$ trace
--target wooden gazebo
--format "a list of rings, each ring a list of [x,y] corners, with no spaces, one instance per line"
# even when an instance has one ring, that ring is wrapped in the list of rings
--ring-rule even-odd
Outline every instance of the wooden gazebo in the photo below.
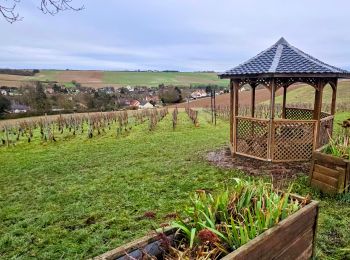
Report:
[[[305,53],[291,45],[283,38],[282,38],[272,46],[244,63],[219,75],[220,78],[230,78],[230,147],[233,155],[237,154],[267,161],[279,162],[294,161],[304,161],[310,159],[313,151],[327,144],[332,131],[334,114],[336,110],[336,100],[337,82],[339,78],[350,78],[350,72],[329,65]],[[312,86],[315,90],[314,109],[306,109],[286,107],[287,88],[294,83],[305,83]],[[269,117],[267,118],[255,118],[255,90],[261,84],[270,91]],[[251,117],[244,117],[239,115],[239,89],[247,83],[251,88]],[[330,113],[322,112],[322,99],[323,89],[328,84],[333,88]],[[280,118],[276,118],[275,95],[276,91],[283,87],[283,104]],[[309,100],[301,100],[301,102],[309,102]]]

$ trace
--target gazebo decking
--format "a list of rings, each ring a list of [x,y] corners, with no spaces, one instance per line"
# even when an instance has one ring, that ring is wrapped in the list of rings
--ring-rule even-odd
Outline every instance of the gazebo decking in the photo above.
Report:
[[[230,78],[230,147],[233,155],[237,154],[263,160],[276,162],[305,161],[310,159],[313,151],[327,144],[332,133],[334,115],[336,107],[336,94],[338,78],[349,78],[349,72],[329,65],[316,59],[292,46],[282,38],[277,43],[246,62],[224,73],[219,74],[220,78]],[[306,109],[286,107],[287,88],[294,83],[306,83],[315,89],[314,109]],[[271,93],[269,119],[255,118],[255,89],[260,85],[266,87]],[[248,83],[252,88],[251,102],[251,117],[243,117],[238,115],[239,101],[239,89]],[[323,89],[328,83],[333,89],[330,114],[322,111],[322,99]],[[275,103],[275,92],[283,87],[283,104],[280,118],[276,118]]]

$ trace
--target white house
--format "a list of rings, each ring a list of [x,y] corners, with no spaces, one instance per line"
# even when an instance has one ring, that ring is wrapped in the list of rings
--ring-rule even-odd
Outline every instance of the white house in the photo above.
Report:
[[[134,88],[128,85],[127,87],[126,85],[126,89],[128,89],[128,91],[133,92],[134,90]]]
[[[3,89],[1,91],[0,89],[0,94],[6,96],[8,95],[7,91]]]
[[[149,102],[141,102],[141,104],[139,106],[140,109],[145,109],[154,108],[154,106]]]
[[[191,97],[194,99],[205,97],[207,96],[207,94],[205,90],[201,89],[197,90],[191,93]]]

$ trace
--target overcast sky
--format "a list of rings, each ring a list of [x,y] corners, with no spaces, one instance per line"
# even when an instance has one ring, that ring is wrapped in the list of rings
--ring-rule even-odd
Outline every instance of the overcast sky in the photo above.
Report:
[[[313,0],[276,1],[262,0],[249,1],[219,0],[146,0],[72,0],[76,6],[85,4],[85,10],[78,12],[65,12],[56,16],[44,15],[38,10],[39,0],[23,0],[18,6],[19,14],[24,17],[23,21],[12,24],[7,23],[4,19],[0,19],[0,67],[15,68],[96,69],[119,70],[130,69],[174,69],[184,71],[208,70],[223,71],[235,66],[270,46],[283,36],[291,44],[323,61],[350,70],[350,0],[337,1]],[[0,0],[0,4],[7,1]]]

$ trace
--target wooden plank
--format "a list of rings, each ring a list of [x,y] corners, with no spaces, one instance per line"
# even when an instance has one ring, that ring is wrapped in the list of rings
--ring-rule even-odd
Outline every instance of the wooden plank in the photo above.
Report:
[[[303,253],[296,258],[295,259],[295,260],[299,260],[312,259],[312,256],[316,254],[315,253],[313,248],[314,247],[310,245]]]
[[[283,96],[282,111],[282,119],[285,119],[286,117],[286,102],[287,90],[287,86],[283,86]]]
[[[233,144],[233,122],[234,124],[233,119],[233,98],[234,100],[233,85],[232,80],[230,80],[230,143]]]
[[[312,179],[311,182],[311,186],[319,189],[324,192],[333,194],[337,193],[337,189],[334,187],[327,184],[314,179]]]
[[[313,175],[312,179],[315,180],[316,180],[331,186],[335,188],[338,188],[338,179],[330,177],[331,176],[325,175],[327,174],[320,173],[315,170],[313,173]]]
[[[317,83],[317,87],[315,89],[315,97],[313,119],[317,121],[316,124],[315,128],[314,143],[316,148],[320,147],[319,146],[320,140],[319,142],[320,127],[321,111],[322,105],[322,101],[323,89],[325,85],[321,78]]]
[[[273,79],[271,80],[270,91],[271,96],[270,99],[270,119],[269,126],[268,141],[267,145],[268,149],[268,153],[267,155],[269,160],[273,160],[274,159],[275,133],[274,125],[275,109],[275,98],[276,90],[275,83],[275,79]]]
[[[231,151],[231,156],[235,155],[234,154],[234,149],[232,143],[229,142],[228,146],[229,144],[230,153]]]
[[[236,119],[238,115],[238,105],[239,99],[238,94],[239,96],[238,88],[239,90],[239,85],[238,81],[232,81],[233,85],[233,143],[234,153],[236,153],[237,149],[237,119]]]
[[[305,230],[312,229],[315,225],[317,213],[318,203],[313,201],[309,204],[284,220],[279,223],[274,227],[266,231],[262,234],[223,258],[221,260],[240,259],[259,259],[263,260],[272,259],[279,255],[284,249],[286,245],[286,242],[293,240],[300,236]],[[307,243],[314,244],[314,238]]]
[[[131,242],[114,249],[107,252],[101,255],[97,256],[92,259],[96,260],[111,260],[125,256],[126,254],[136,250],[141,249],[150,244],[158,240],[158,233],[164,232],[167,236],[170,236],[174,234],[177,229],[169,227],[164,230],[162,229],[157,230],[157,233],[145,236],[135,240]]]
[[[337,167],[338,173],[339,171],[339,176],[338,178],[339,182],[337,187],[338,191],[338,193],[343,193],[345,190],[345,169]]]
[[[349,191],[350,193],[350,161],[348,160],[346,160],[347,165],[346,170],[346,175],[345,173],[346,177],[344,178],[346,178],[345,182],[346,186],[346,191]]]
[[[255,116],[255,103],[256,89],[256,85],[255,83],[251,83],[252,92],[251,95],[251,117],[254,118]]]
[[[311,123],[309,124],[314,123],[318,122],[315,120],[301,120],[287,119],[283,119],[277,118],[279,119],[274,119],[275,123],[277,124],[281,124],[285,125],[287,123]]]
[[[318,229],[318,225],[319,213],[319,207],[316,207],[316,217],[313,228],[313,239],[312,252],[312,256],[316,256],[316,242],[315,242]]]
[[[318,172],[322,174],[324,174],[336,179],[339,177],[339,171],[338,171],[334,169],[329,168],[318,164],[318,160],[314,167],[314,171]]]
[[[318,152],[315,151],[313,154],[313,158],[317,160],[322,163],[326,163],[335,164],[338,166],[345,166],[346,164],[345,160],[341,158],[340,158],[330,155]]]
[[[274,160],[274,155],[276,143],[275,140],[275,126],[274,121],[272,118],[270,125],[271,138],[270,143],[270,160]]]
[[[275,258],[278,259],[296,259],[301,256],[302,256],[306,257],[303,259],[309,259],[312,255],[312,243],[309,242],[313,240],[314,233],[313,228],[309,228],[302,234],[298,237],[295,238],[295,240],[289,241],[285,244],[289,246]]]
[[[333,85],[332,83],[332,94],[331,109],[331,114],[334,115],[336,111],[336,103],[337,87],[337,79],[334,83]]]
[[[312,177],[314,170],[314,165],[315,167],[316,160],[312,160],[311,163],[311,165],[309,175],[309,184],[311,184]]]
[[[252,121],[265,122],[263,123],[269,122],[269,119],[255,118],[240,116],[236,116],[237,119],[240,119]]]

